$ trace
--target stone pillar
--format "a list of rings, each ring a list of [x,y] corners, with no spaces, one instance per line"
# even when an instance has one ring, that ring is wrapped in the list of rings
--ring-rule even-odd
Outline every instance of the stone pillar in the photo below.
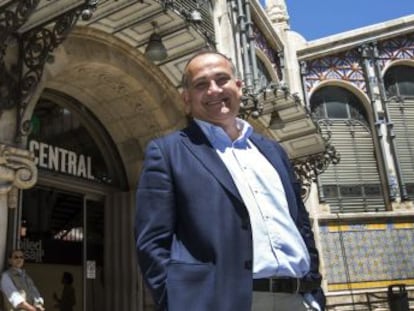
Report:
[[[7,145],[0,144],[0,268],[4,268],[4,263],[7,239],[8,217],[9,209],[18,209],[18,191],[21,190],[30,188],[37,182],[37,168],[34,161],[34,155],[27,150],[21,149]]]

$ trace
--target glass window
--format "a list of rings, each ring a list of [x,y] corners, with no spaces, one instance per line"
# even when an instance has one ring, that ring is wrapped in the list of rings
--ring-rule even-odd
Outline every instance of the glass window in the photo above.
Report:
[[[360,185],[344,185],[340,187],[341,195],[344,197],[357,197],[362,195],[362,190]]]
[[[403,97],[414,97],[414,67],[400,65],[394,66],[389,69],[386,73],[384,77],[384,81],[386,92],[388,97],[398,96]]]
[[[312,96],[311,101],[312,114],[315,119],[350,119],[362,121],[366,124],[368,123],[366,113],[356,96],[347,90],[339,87],[329,86],[318,91]]]
[[[32,131],[29,137],[29,149],[35,154],[37,164],[39,168],[58,172],[64,174],[82,178],[97,182],[112,183],[114,179],[109,172],[102,152],[89,132],[82,122],[80,117],[74,112],[65,107],[60,106],[53,102],[45,99],[41,99],[36,106],[32,119]]]
[[[258,75],[258,80],[259,82],[257,87],[260,89],[262,88],[266,88],[270,83],[272,81],[271,77],[268,72],[263,62],[258,58],[256,58]]]
[[[385,210],[384,198],[381,192],[380,178],[375,155],[375,150],[365,110],[357,97],[349,91],[341,87],[329,86],[319,90],[309,99],[313,118],[318,120],[322,134],[326,137],[330,137],[330,142],[336,149],[340,155],[340,162],[335,165],[330,165],[318,178],[321,200],[329,204],[331,212],[351,213],[364,212],[372,212]]]
[[[326,110],[328,118],[340,119],[344,119],[348,118],[348,114],[347,105],[346,105],[341,102],[335,102],[333,101],[326,104]]]

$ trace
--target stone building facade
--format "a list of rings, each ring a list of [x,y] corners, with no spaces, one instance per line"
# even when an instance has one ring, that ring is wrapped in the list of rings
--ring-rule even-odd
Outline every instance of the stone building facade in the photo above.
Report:
[[[180,98],[180,77],[186,61],[197,51],[205,48],[216,49],[232,58],[245,85],[242,115],[259,131],[280,141],[288,152],[303,184],[303,195],[312,218],[315,233],[321,253],[324,288],[328,296],[328,309],[341,310],[353,305],[368,311],[368,299],[376,299],[372,306],[385,307],[388,286],[402,282],[408,291],[414,287],[414,213],[412,202],[414,179],[414,143],[413,139],[414,93],[414,15],[309,42],[290,29],[288,11],[285,1],[269,0],[265,8],[256,0],[209,1],[101,0],[0,0],[1,71],[0,76],[0,265],[4,266],[6,253],[15,246],[25,250],[28,269],[44,294],[47,308],[53,308],[52,293],[58,289],[62,272],[69,271],[74,275],[77,300],[76,310],[152,310],[152,304],[137,270],[133,237],[134,193],[147,140],[182,127],[186,122]],[[154,32],[160,35],[167,54],[153,61],[146,52]]]

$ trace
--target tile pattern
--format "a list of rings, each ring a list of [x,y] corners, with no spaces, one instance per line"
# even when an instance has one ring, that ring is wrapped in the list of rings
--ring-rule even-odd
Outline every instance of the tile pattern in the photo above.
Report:
[[[325,270],[325,278],[329,284],[338,284],[364,282],[377,282],[389,280],[395,280],[414,279],[414,223],[408,223],[398,224],[390,223],[384,223],[380,224],[336,225],[326,225],[320,227],[321,247],[321,254],[323,258]]]

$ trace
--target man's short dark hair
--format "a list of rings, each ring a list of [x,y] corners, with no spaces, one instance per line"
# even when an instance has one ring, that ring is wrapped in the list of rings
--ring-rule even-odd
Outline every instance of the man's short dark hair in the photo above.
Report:
[[[222,57],[226,60],[228,61],[231,66],[231,68],[233,76],[237,75],[236,74],[236,69],[231,59],[224,54],[216,51],[214,50],[201,50],[195,54],[191,56],[191,57],[187,62],[184,68],[184,70],[182,76],[181,84],[184,89],[187,89],[189,86],[189,82],[188,67],[191,62],[196,58],[203,55],[209,54],[218,55]]]

